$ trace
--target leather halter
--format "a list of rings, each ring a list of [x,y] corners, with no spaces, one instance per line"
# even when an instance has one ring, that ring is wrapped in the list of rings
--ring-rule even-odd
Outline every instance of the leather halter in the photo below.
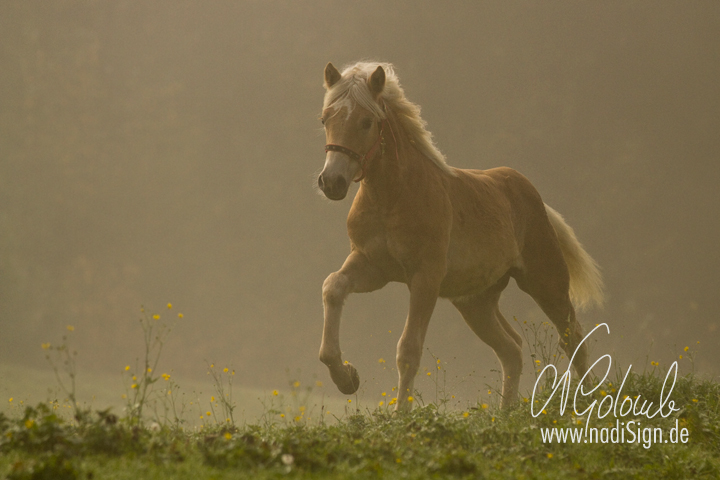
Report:
[[[361,155],[353,150],[343,146],[335,144],[326,144],[325,149],[326,153],[329,151],[333,151],[345,154],[346,155],[360,164],[360,177],[354,180],[354,182],[360,182],[365,176],[365,166],[370,159],[374,157],[383,142],[383,132],[385,120],[379,122],[379,134],[377,139],[370,149],[363,155]]]

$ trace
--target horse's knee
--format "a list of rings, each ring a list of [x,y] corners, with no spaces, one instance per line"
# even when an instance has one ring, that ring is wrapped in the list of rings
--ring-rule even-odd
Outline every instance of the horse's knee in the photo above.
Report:
[[[348,293],[349,282],[346,276],[338,272],[334,272],[327,277],[324,282],[322,288],[323,302],[327,304],[336,305],[343,303]]]

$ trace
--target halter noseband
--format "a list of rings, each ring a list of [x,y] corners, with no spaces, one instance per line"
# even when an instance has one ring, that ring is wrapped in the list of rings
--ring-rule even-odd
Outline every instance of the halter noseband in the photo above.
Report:
[[[379,134],[377,139],[370,149],[363,155],[361,155],[353,150],[343,146],[335,144],[326,144],[325,149],[326,153],[329,151],[333,151],[345,154],[360,164],[360,177],[353,181],[357,182],[361,181],[365,176],[365,168],[367,161],[374,157],[377,151],[381,147],[383,140],[383,135],[384,121],[379,121]]]

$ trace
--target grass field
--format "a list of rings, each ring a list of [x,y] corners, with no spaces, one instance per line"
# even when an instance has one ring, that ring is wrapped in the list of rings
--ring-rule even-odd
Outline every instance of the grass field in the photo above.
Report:
[[[367,478],[496,478],[500,479],[615,478],[720,478],[720,383],[690,373],[673,380],[677,363],[664,367],[655,362],[636,374],[617,371],[614,378],[592,382],[596,388],[574,400],[575,384],[569,391],[567,409],[562,411],[560,394],[546,376],[534,397],[528,392],[509,410],[482,403],[458,409],[458,403],[443,389],[434,403],[425,403],[420,395],[411,396],[412,412],[393,413],[396,391],[383,392],[377,404],[357,408],[357,401],[322,396],[320,385],[304,385],[291,379],[286,390],[263,391],[233,386],[234,370],[208,364],[208,382],[181,382],[156,368],[168,328],[146,316],[141,323],[145,335],[146,357],[113,378],[106,375],[76,375],[74,354],[64,341],[61,345],[42,344],[58,373],[0,364],[0,395],[6,396],[0,411],[0,475],[8,479],[78,479]],[[551,327],[547,323],[523,326],[536,372],[562,358],[546,337]],[[686,347],[683,353],[694,363],[694,352]]]
[[[51,369],[38,369],[18,365],[0,364],[0,412],[12,417],[21,415],[26,406],[57,399],[59,404],[59,413],[69,419],[72,415],[72,408],[67,400],[67,396],[58,386],[56,377]],[[82,373],[78,378],[76,395],[79,407],[92,410],[110,408],[115,415],[122,416],[127,406],[127,401],[121,397],[125,391],[123,379],[119,373],[114,374]],[[207,381],[198,381],[194,379],[178,379],[176,385],[184,398],[185,408],[183,419],[186,427],[195,428],[206,423],[199,418],[201,413],[206,411],[212,395],[216,395],[214,384],[209,377]],[[236,423],[255,422],[266,409],[263,403],[269,404],[273,398],[271,391],[235,385],[233,389],[233,399],[237,406],[235,413]],[[323,404],[334,412],[344,412],[346,402],[338,397],[323,396],[316,387],[309,392],[306,388],[300,388],[301,400],[307,403],[308,407],[318,409]],[[285,391],[280,391],[278,397],[282,396],[291,399],[293,390],[290,385]],[[293,402],[288,400],[288,408],[292,407]]]
[[[642,427],[661,428],[666,441],[649,445],[642,440],[623,443],[543,442],[543,428],[583,428],[586,417],[559,413],[557,395],[536,419],[530,413],[530,399],[520,401],[517,407],[504,412],[483,403],[465,411],[451,410],[445,403],[421,405],[406,414],[393,414],[387,403],[372,410],[346,412],[338,416],[316,414],[306,419],[304,406],[293,405],[292,394],[271,395],[254,423],[207,422],[201,427],[179,427],[173,423],[132,422],[130,418],[80,410],[79,420],[64,419],[46,402],[0,415],[0,472],[8,479],[141,478],[399,478],[720,478],[720,384],[690,375],[679,378],[671,396],[678,409],[667,417],[629,414],[620,420],[641,422]],[[651,402],[660,398],[665,372],[656,367],[650,372],[629,375],[622,392],[636,392]],[[579,405],[580,410],[613,394],[622,378],[603,386]],[[687,430],[687,443],[665,443],[674,426]],[[605,419],[592,418],[593,426],[610,428],[616,422],[611,414]],[[536,399],[542,406],[550,391],[546,388]]]

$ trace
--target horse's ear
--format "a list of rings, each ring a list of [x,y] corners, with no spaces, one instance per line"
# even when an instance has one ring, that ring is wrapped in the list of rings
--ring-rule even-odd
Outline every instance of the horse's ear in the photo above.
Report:
[[[334,85],[341,79],[341,73],[336,69],[332,63],[328,63],[325,68],[324,74],[325,86],[326,89],[330,89]]]
[[[378,97],[382,93],[385,83],[386,77],[385,72],[382,66],[378,66],[371,76],[368,82],[368,86],[373,96]]]

